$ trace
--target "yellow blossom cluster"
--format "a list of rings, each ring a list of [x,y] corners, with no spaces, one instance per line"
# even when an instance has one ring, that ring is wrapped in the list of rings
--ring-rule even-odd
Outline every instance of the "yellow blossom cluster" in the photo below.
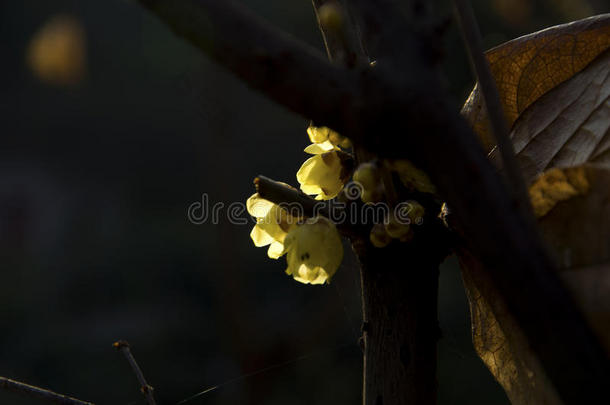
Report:
[[[257,192],[247,200],[247,210],[257,221],[250,235],[256,247],[268,246],[268,256],[276,260],[286,254],[287,266],[286,273],[297,281],[307,284],[323,284],[329,282],[339,267],[343,257],[343,248],[340,236],[334,224],[325,217],[318,216],[306,219],[294,217],[284,208],[260,197]],[[366,203],[382,202],[386,195],[381,174],[376,162],[364,162],[354,173],[352,156],[345,150],[351,148],[350,140],[327,127],[317,127],[312,125],[306,130],[311,144],[303,150],[312,156],[303,163],[296,175],[301,190],[319,200],[327,200],[337,197],[351,177],[360,184],[362,190],[361,199]],[[414,236],[410,225],[424,216],[424,208],[417,201],[411,200],[399,204],[402,208],[389,215],[382,224],[375,224],[370,231],[370,242],[377,247],[385,247],[394,239],[406,242]],[[413,166],[409,161],[395,160],[380,163],[390,176],[394,173],[407,189],[431,194],[436,190],[425,174]]]
[[[343,255],[343,248],[340,236],[334,224],[324,217],[319,216],[302,221],[290,215],[290,213],[280,206],[261,198],[258,194],[254,194],[247,201],[247,210],[257,221],[250,235],[256,247],[268,246],[268,257],[276,259],[286,254],[288,266],[286,272],[297,281],[307,284],[323,284],[330,281],[340,265]]]
[[[410,241],[413,236],[411,225],[424,216],[424,207],[414,199],[398,204],[395,209],[385,220],[383,224],[375,224],[372,228],[368,238],[375,247],[386,247],[394,238],[404,242]],[[359,165],[353,176],[354,181],[360,185],[361,191],[361,198],[364,203],[370,204],[379,202],[383,200],[385,191],[381,176],[380,170],[375,162],[366,162]],[[422,192],[432,192],[434,187],[425,174],[417,169],[409,162],[404,160],[386,162],[385,168],[390,172],[396,172],[405,187]]]
[[[257,192],[247,200],[247,211],[256,219],[256,223],[250,235],[256,247],[268,246],[268,257],[276,259],[286,254],[288,266],[285,272],[298,281],[307,284],[323,284],[329,282],[339,267],[343,257],[343,248],[340,236],[334,224],[326,218],[319,216],[305,220],[294,217],[282,207],[260,197]],[[328,200],[337,196],[351,176],[351,170],[346,162],[350,161],[349,155],[343,151],[351,146],[350,141],[329,128],[310,126],[307,131],[311,144],[304,151],[314,156],[306,160],[298,171],[297,176],[302,191],[307,194],[314,195],[320,200]]]
[[[393,239],[397,239],[402,242],[408,242],[412,240],[413,236],[412,224],[417,224],[425,214],[425,209],[421,204],[414,200],[408,200],[398,205],[395,210],[386,219],[383,224],[375,224],[371,230],[369,238],[373,246],[380,248],[387,246]]]

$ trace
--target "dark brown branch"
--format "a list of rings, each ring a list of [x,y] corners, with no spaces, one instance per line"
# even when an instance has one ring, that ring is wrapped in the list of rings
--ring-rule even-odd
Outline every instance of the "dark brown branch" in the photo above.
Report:
[[[355,79],[330,63],[321,52],[268,25],[257,16],[233,0],[182,0],[178,2],[163,0],[138,0],[144,5],[164,20],[177,35],[184,37],[219,63],[241,78],[252,87],[264,93],[281,104],[318,122],[324,122],[331,127],[336,127],[330,123],[339,121],[337,117],[344,116],[345,102],[355,98],[353,92],[358,90],[350,84]],[[308,83],[306,90],[301,83]],[[335,90],[328,92],[329,86]]]
[[[363,328],[365,356],[363,390],[363,405],[387,404],[392,405],[412,404],[423,405],[432,405],[436,403],[436,384],[437,344],[439,336],[437,305],[439,265],[447,255],[446,246],[435,231],[435,226],[420,230],[410,243],[393,242],[382,250],[368,245],[353,245],[361,266],[364,320]]]
[[[268,26],[229,0],[181,0],[140,0],[179,34],[260,91],[296,112],[338,131],[383,157],[405,157],[426,170],[454,212],[459,229],[473,247],[524,333],[565,403],[593,403],[605,394],[605,383],[610,380],[610,366],[606,355],[557,277],[554,268],[532,223],[523,218],[502,181],[488,160],[471,129],[459,115],[439,83],[443,82],[437,71],[414,57],[408,80],[384,69],[345,70],[333,66],[310,48]]]
[[[113,344],[113,347],[122,352],[130,365],[139,382],[141,387],[141,391],[145,397],[148,404],[151,405],[156,405],[153,393],[154,392],[154,388],[146,382],[146,380],[140,368],[131,352],[129,343],[123,340],[119,340]]]
[[[297,204],[306,217],[312,217],[320,214],[328,217],[328,210],[324,207],[322,202],[314,199],[298,190],[264,176],[260,175],[254,179],[254,183],[256,190],[260,197],[279,205],[288,205]]]
[[[533,221],[533,216],[527,190],[523,176],[516,159],[513,145],[509,135],[509,129],[496,84],[483,49],[482,41],[477,21],[472,7],[469,0],[454,0],[454,5],[464,39],[478,82],[487,110],[493,134],[502,158],[503,167],[513,196],[513,201],[522,208],[522,214]]]
[[[0,377],[0,388],[23,394],[49,402],[62,405],[94,405],[93,403],[79,400],[71,397],[53,392],[49,390],[27,384],[13,380],[4,377]]]

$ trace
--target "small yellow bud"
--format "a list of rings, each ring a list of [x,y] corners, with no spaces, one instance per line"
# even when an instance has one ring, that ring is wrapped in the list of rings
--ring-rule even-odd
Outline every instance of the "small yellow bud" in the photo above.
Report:
[[[392,215],[389,219],[385,225],[385,230],[387,234],[393,238],[398,239],[408,234],[410,230],[410,225],[404,221],[398,219]]]
[[[344,137],[339,144],[340,147],[346,149],[351,148],[352,146],[352,144],[348,137]]]
[[[312,125],[310,125],[307,130],[310,140],[313,143],[322,143],[328,140],[330,129],[326,127],[316,127]]]
[[[365,189],[362,193],[361,198],[361,199],[364,203],[371,204],[381,202],[383,198],[383,193],[380,188],[377,188],[371,191]]]
[[[417,223],[423,218],[425,214],[425,210],[423,206],[421,204],[414,200],[407,200],[406,203],[409,211],[408,212],[408,216],[412,223],[416,224]]]
[[[370,162],[366,162],[359,165],[354,173],[353,177],[354,181],[360,183],[365,190],[371,192],[376,189],[380,182],[380,177],[379,172],[375,164]]]
[[[341,30],[343,23],[343,17],[342,12],[340,8],[337,4],[332,3],[328,3],[318,8],[318,16],[320,23],[324,28],[332,30]]]
[[[384,226],[380,224],[375,224],[371,230],[369,237],[371,242],[375,247],[380,248],[386,247],[390,243],[392,239],[386,232]]]

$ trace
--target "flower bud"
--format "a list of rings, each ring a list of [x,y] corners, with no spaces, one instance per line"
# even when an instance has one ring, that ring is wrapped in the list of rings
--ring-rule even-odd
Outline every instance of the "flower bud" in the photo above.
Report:
[[[380,177],[378,169],[375,164],[370,162],[366,162],[359,165],[355,172],[354,171],[353,180],[361,184],[363,188],[367,191],[371,192],[376,189],[380,182]]]
[[[341,30],[343,23],[343,17],[342,12],[340,8],[337,4],[332,3],[328,3],[318,8],[318,17],[321,25],[325,28],[331,30]]]
[[[405,202],[407,203],[409,208],[408,215],[408,216],[411,221],[411,223],[416,224],[423,218],[425,214],[425,210],[423,206],[421,204],[414,200],[409,200]]]
[[[404,221],[401,220],[392,215],[389,218],[385,225],[385,230],[387,234],[393,238],[398,239],[408,234],[410,230],[410,225]]]
[[[394,160],[388,162],[388,165],[392,171],[395,171],[398,175],[403,185],[409,189],[413,189],[425,193],[436,194],[436,188],[432,183],[427,174],[416,167],[408,160]]]
[[[385,228],[382,224],[375,224],[371,230],[369,238],[374,247],[381,248],[385,247],[391,242],[392,238],[386,233]]]
[[[307,130],[310,140],[313,143],[322,143],[328,140],[330,129],[326,127],[316,127],[312,125],[310,125]]]
[[[377,203],[382,201],[383,197],[383,193],[381,188],[377,187],[376,189],[372,190],[366,190],[365,188],[361,195],[361,199],[364,203],[369,204]]]

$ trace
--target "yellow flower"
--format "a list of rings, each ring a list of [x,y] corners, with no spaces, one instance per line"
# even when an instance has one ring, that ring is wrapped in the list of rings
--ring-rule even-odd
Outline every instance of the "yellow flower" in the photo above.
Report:
[[[303,224],[292,229],[285,239],[285,245],[287,252],[287,266],[286,273],[293,276],[294,280],[307,284],[322,284],[330,281],[340,265],[343,257],[343,248],[340,236],[334,224],[325,218],[320,216],[308,220]]]
[[[351,144],[348,138],[342,136],[328,127],[322,127],[308,126],[307,133],[312,144],[305,148],[304,152],[315,155],[322,154],[334,150],[339,150],[338,146],[345,148],[351,147]]]
[[[256,218],[257,223],[251,231],[250,236],[256,246],[261,247],[269,245],[268,254],[270,258],[276,259],[282,256],[286,252],[284,244],[285,238],[289,231],[297,227],[297,219],[289,214],[286,210],[275,204],[262,198],[256,193],[247,200],[247,209],[250,215]]]
[[[338,151],[332,151],[321,154],[318,154],[305,161],[297,173],[297,180],[299,181],[301,190],[306,194],[315,195],[317,200],[326,200],[331,199],[337,196],[350,176],[349,159],[344,152]]]

